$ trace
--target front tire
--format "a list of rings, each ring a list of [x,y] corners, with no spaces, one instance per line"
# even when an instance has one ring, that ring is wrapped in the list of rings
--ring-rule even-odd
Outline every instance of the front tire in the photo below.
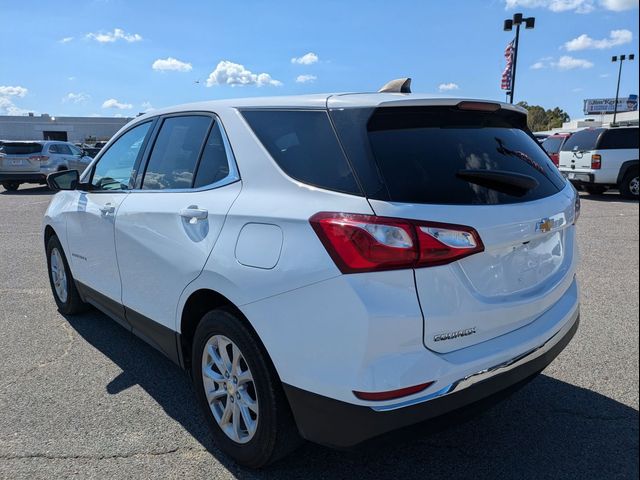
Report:
[[[55,301],[59,311],[64,315],[72,315],[83,312],[87,309],[87,305],[82,301],[78,292],[65,255],[63,249],[57,236],[53,234],[48,240],[46,248],[47,260],[50,284]]]
[[[197,396],[218,447],[240,464],[248,467],[257,468],[270,464],[294,450],[301,442],[297,429],[282,387],[268,356],[251,331],[244,324],[237,314],[225,309],[216,309],[206,314],[197,327],[193,342],[191,368]]]
[[[10,181],[6,181],[8,182],[2,182],[2,186],[8,191],[17,191],[20,185],[20,182]]]
[[[631,199],[639,199],[640,188],[639,175],[638,169],[627,173],[621,183],[620,188],[619,186],[620,193],[624,198]]]

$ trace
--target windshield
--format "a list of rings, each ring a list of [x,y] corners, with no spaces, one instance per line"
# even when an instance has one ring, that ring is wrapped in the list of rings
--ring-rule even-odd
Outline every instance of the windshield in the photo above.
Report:
[[[562,147],[560,151],[582,151],[595,150],[597,145],[598,140],[604,129],[587,129],[575,133],[568,139]]]

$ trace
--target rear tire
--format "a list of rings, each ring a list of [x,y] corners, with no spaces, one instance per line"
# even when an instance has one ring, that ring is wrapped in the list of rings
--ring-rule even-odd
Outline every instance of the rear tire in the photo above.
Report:
[[[8,181],[6,182],[2,182],[2,185],[6,191],[17,191],[21,183],[20,182],[12,181]]]
[[[631,199],[638,199],[640,186],[639,179],[639,174],[638,170],[634,170],[627,173],[621,183],[619,189],[621,194],[624,198]]]
[[[63,249],[57,236],[53,234],[48,240],[46,248],[48,270],[50,283],[53,295],[59,311],[62,315],[72,315],[86,311],[89,306],[82,301],[78,292],[65,255]]]
[[[287,400],[273,365],[253,332],[248,329],[238,315],[225,309],[216,309],[206,314],[197,327],[193,342],[191,368],[197,397],[218,447],[240,464],[248,467],[257,468],[267,465],[287,455],[302,443]]]
[[[604,194],[607,189],[606,187],[599,185],[587,185],[586,187],[585,185],[585,190],[591,195],[600,195]]]

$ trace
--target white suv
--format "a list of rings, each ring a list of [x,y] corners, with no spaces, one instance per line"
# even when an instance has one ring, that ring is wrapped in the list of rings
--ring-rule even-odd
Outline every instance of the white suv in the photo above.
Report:
[[[220,448],[244,465],[263,466],[292,450],[302,438],[335,447],[349,447],[397,428],[442,416],[486,399],[488,403],[524,384],[547,366],[571,340],[579,323],[576,234],[579,203],[576,191],[560,174],[526,127],[526,111],[512,105],[398,93],[374,93],[212,101],[154,111],[130,122],[107,144],[81,178],[73,172],[51,174],[48,183],[61,191],[53,199],[44,219],[44,238],[53,293],[62,314],[76,314],[88,302],[190,371],[197,395]]]
[[[562,146],[559,158],[559,169],[572,183],[584,187],[590,194],[602,194],[609,188],[618,188],[623,197],[638,200],[640,191],[639,172],[639,134],[638,127],[616,127],[614,128],[590,128],[574,133]]]

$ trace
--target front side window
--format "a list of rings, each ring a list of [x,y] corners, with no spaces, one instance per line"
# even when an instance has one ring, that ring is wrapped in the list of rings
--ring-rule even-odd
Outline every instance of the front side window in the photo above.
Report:
[[[212,120],[210,116],[192,115],[190,116],[170,117],[164,120],[156,140],[147,165],[141,188],[154,190],[173,189],[184,189],[191,188],[199,156]]]
[[[136,161],[141,153],[142,146],[149,132],[152,122],[146,122],[132,128],[116,140],[101,157],[95,167],[92,178],[91,183],[95,188],[105,190],[122,190],[131,188],[131,182]]]
[[[58,153],[65,155],[70,155],[73,153],[72,152],[69,146],[65,144],[59,144],[57,145],[58,149]]]

